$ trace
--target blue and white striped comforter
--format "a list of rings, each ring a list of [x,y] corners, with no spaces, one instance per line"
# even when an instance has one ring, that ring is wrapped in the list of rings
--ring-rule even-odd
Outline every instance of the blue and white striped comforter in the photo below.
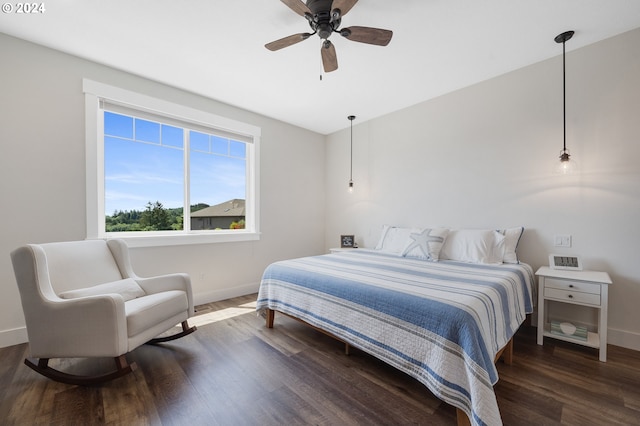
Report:
[[[465,411],[474,424],[498,425],[501,420],[493,388],[498,379],[494,359],[498,351],[506,345],[532,308],[533,272],[530,266],[525,264],[496,265],[470,264],[448,261],[433,262],[386,255],[374,251],[359,249],[347,252],[276,262],[265,269],[258,296],[257,310],[271,309],[286,313],[324,330],[411,375],[428,387],[438,398]]]

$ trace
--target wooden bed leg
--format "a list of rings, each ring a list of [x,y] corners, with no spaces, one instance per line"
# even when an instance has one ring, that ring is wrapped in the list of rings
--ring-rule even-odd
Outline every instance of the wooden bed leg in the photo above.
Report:
[[[456,408],[457,424],[457,426],[469,426],[472,424],[471,423],[468,416],[467,416],[465,412],[458,408]]]
[[[350,347],[349,343],[346,343],[345,341],[345,355],[350,355]]]
[[[505,347],[505,348],[502,355],[504,363],[507,365],[512,365],[513,359],[513,348],[514,344],[513,343],[513,339],[510,339],[510,340]]]
[[[273,328],[274,324],[275,311],[271,309],[267,308],[266,311],[266,327],[269,328]]]
[[[503,348],[498,351],[494,360],[494,363],[496,363],[502,358],[504,363],[507,365],[512,365],[513,359],[513,351],[514,343],[512,337]]]

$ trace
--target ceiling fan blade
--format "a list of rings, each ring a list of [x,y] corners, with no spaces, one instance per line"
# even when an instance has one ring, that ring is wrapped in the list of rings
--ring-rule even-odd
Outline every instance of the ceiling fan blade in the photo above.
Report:
[[[328,73],[334,71],[338,68],[337,56],[336,55],[335,47],[329,40],[325,40],[321,48],[321,53],[324,71]]]
[[[305,3],[300,0],[281,0],[282,2],[283,3],[296,13],[304,17],[307,12],[310,16],[312,14],[310,9],[309,9]]]
[[[271,51],[276,51],[300,42],[310,37],[312,35],[309,33],[300,33],[289,36],[283,38],[266,44],[265,45],[266,48]]]
[[[340,16],[342,16],[346,15],[357,2],[359,0],[334,0],[331,7],[332,10],[339,9],[340,11]]]
[[[363,43],[384,46],[388,45],[392,37],[393,32],[389,30],[368,27],[352,26],[341,30],[340,34],[350,40]]]

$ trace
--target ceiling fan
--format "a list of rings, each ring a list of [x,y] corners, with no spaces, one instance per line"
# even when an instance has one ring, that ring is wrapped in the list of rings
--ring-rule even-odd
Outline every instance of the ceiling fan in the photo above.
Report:
[[[268,43],[264,46],[269,50],[274,51],[287,47],[302,41],[317,33],[323,41],[321,49],[321,54],[324,71],[329,72],[335,71],[338,67],[335,47],[328,38],[335,32],[350,40],[374,45],[385,46],[390,42],[393,32],[389,30],[367,27],[355,26],[339,29],[342,17],[348,13],[358,0],[307,0],[305,5],[302,0],[281,0],[285,5],[298,14],[306,18],[313,32],[308,32],[296,34]]]

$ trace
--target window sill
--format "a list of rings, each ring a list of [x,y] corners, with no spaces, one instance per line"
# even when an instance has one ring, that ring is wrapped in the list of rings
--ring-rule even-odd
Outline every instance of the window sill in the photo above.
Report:
[[[185,233],[177,235],[154,233],[154,235],[133,235],[130,233],[119,233],[109,234],[103,237],[105,239],[121,239],[125,240],[128,246],[133,248],[138,247],[155,247],[181,245],[208,244],[250,241],[255,241],[260,239],[260,233],[256,232],[237,232],[239,231],[225,232],[223,231],[218,233]]]

